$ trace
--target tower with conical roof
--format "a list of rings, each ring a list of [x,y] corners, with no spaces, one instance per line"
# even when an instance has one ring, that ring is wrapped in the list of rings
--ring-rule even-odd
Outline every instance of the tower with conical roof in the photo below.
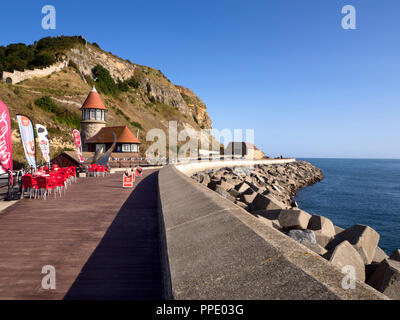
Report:
[[[100,96],[94,86],[83,104],[80,110],[82,111],[81,130],[81,136],[83,148],[84,151],[87,151],[86,141],[98,133],[102,128],[106,126],[105,116],[106,116],[107,109],[102,101]]]

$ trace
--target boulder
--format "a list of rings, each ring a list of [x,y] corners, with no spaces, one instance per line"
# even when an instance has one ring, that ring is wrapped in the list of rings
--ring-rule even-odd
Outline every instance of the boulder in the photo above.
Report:
[[[317,215],[312,215],[307,228],[314,231],[316,237],[317,243],[323,247],[325,247],[333,238],[336,235],[334,226],[331,220],[325,217]]]
[[[335,233],[336,234],[337,234],[345,230],[345,229],[342,228],[338,226],[334,225]]]
[[[363,282],[365,281],[365,267],[364,262],[362,258],[356,249],[346,240],[344,240],[334,248],[328,251],[323,257],[330,261],[333,264],[341,269],[346,266],[350,266],[354,267],[356,279]]]
[[[400,299],[400,261],[397,261],[389,259],[385,259],[380,263],[371,277],[367,283],[374,288],[389,297],[396,300]]]
[[[311,230],[290,230],[287,234],[289,237],[299,242],[308,242],[313,244],[317,244],[316,238],[314,232]]]
[[[293,208],[298,208],[298,203],[297,202],[293,200],[292,202],[291,200],[290,206]]]
[[[303,229],[303,230],[307,229],[308,224],[311,217],[311,215],[304,211],[297,209],[290,209],[286,210],[282,210],[280,211],[279,220],[281,227],[286,230],[295,229]]]
[[[254,191],[250,189],[253,192],[251,193],[246,193],[241,195],[240,198],[241,201],[249,205],[253,203],[254,199],[256,198],[258,194]]]
[[[395,251],[391,253],[390,258],[391,259],[396,261],[400,261],[400,250],[399,249],[395,250]]]
[[[233,188],[229,190],[228,193],[235,198],[239,197],[240,195],[240,193],[235,189]]]
[[[221,180],[219,184],[219,186],[221,186],[224,190],[228,191],[234,188],[234,185],[228,181],[225,180]]]
[[[346,240],[350,242],[355,248],[357,250],[364,261],[364,264],[370,264],[374,258],[376,250],[380,237],[378,233],[373,229],[368,226],[362,225],[355,225],[339,233],[330,241],[326,247],[328,251],[332,249],[338,245],[342,242]]]
[[[218,180],[214,178],[213,177],[207,185],[208,188],[214,191],[215,191],[216,186],[220,184],[220,180]]]
[[[194,179],[198,181],[200,183],[206,185],[210,182],[210,178],[208,174],[200,172],[198,172],[193,175]]]
[[[271,220],[272,224],[274,228],[280,231],[284,230],[283,229],[279,222],[279,220]]]
[[[287,207],[287,206],[275,199],[271,197],[260,194],[257,194],[257,195],[254,199],[249,207],[251,211],[264,210],[262,209],[269,210],[281,210]]]
[[[280,212],[278,211],[259,210],[251,213],[258,218],[258,217],[262,217],[271,221],[274,228],[280,231],[282,230],[282,228],[279,222],[279,216]]]
[[[374,273],[379,265],[379,263],[372,262],[374,263],[367,265],[365,265],[366,279],[366,283],[368,283],[371,278],[371,277]]]
[[[242,194],[247,193],[251,193],[258,190],[254,185],[245,181],[237,185],[235,188],[238,192]]]
[[[232,197],[222,186],[218,185],[216,185],[214,191],[221,195],[222,197],[227,198],[228,198],[228,196]]]
[[[374,263],[379,263],[383,261],[384,259],[388,259],[389,258],[385,252],[379,247],[377,247],[375,253],[374,257],[372,261]]]
[[[255,215],[261,215],[265,217],[270,220],[279,220],[280,211],[273,211],[263,210],[259,210],[257,211],[253,211],[252,214]]]

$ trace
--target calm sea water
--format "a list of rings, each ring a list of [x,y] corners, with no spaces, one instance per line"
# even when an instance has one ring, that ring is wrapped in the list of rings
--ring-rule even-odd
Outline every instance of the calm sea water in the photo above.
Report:
[[[340,159],[302,159],[311,163],[323,171],[324,177],[323,181],[299,191],[295,198],[300,208],[312,214],[317,214],[325,216],[331,219],[335,225],[346,228],[355,224],[363,224],[368,225],[375,229],[381,236],[379,246],[389,254],[396,249],[400,248],[400,160]]]

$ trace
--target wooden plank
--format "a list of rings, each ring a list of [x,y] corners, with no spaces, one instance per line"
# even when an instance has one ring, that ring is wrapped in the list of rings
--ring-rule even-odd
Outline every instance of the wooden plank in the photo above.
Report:
[[[104,178],[96,178],[80,179],[67,190],[66,195],[56,199],[51,196],[46,201],[25,199],[4,210],[0,216],[0,299],[61,299],[65,297],[71,299],[144,299],[161,299],[161,279],[157,209],[157,172],[148,170],[137,181],[133,190],[122,190],[122,173],[114,174]],[[53,265],[56,269],[56,290],[45,290],[41,288],[42,275],[41,270],[44,265]]]

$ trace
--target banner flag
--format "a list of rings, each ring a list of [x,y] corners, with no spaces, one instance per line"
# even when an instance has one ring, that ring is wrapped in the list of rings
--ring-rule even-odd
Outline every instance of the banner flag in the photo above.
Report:
[[[19,114],[17,117],[18,122],[21,136],[22,143],[24,148],[26,158],[30,166],[36,169],[36,153],[35,138],[33,126],[31,120],[27,116]]]
[[[83,163],[84,161],[82,150],[82,146],[80,132],[78,130],[74,129],[73,132],[73,136],[75,141],[75,145],[77,150],[78,157],[80,162]]]
[[[48,132],[46,128],[42,125],[40,124],[36,124],[36,128],[38,136],[39,144],[43,157],[46,163],[49,163],[50,161],[50,149],[49,145]]]
[[[0,174],[8,173],[8,170],[13,171],[12,143],[12,139],[11,132],[12,131],[10,118],[9,111],[6,105],[0,100]],[[13,177],[11,173],[11,184]]]

